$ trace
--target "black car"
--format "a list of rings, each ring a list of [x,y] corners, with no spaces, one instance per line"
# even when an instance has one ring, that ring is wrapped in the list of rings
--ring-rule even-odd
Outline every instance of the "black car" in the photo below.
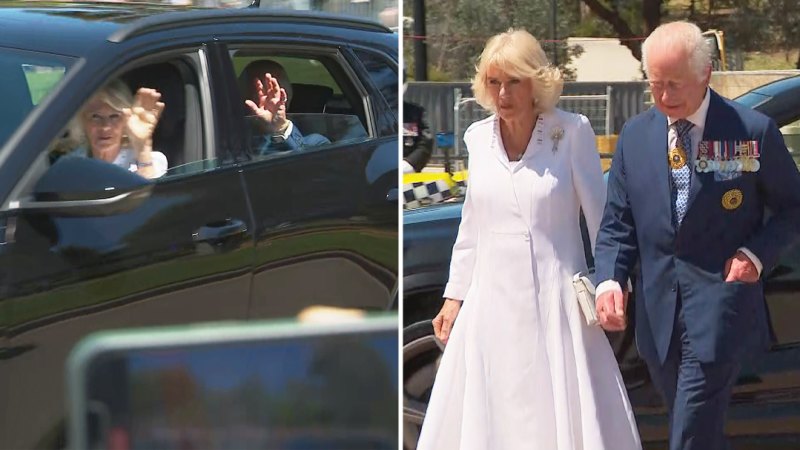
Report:
[[[767,355],[744,366],[734,392],[728,415],[727,433],[737,449],[800,449],[800,329],[797,325],[800,317],[800,245],[787,250],[774,270],[765,276],[765,294],[770,313],[774,344]],[[437,314],[443,302],[442,295],[448,277],[449,261],[458,230],[463,202],[456,201],[404,212],[403,262],[404,334],[403,362],[404,366],[404,448],[415,449],[420,426],[423,420],[441,350],[434,337],[430,320]],[[626,383],[644,446],[648,449],[667,448],[668,425],[665,407],[652,385],[646,366],[637,354],[633,333],[633,325],[629,325],[624,333],[607,333]],[[800,119],[800,76],[759,87],[736,100],[774,118],[779,125],[786,125]],[[632,298],[627,319],[632,324],[635,302]]]
[[[0,257],[0,449],[57,448],[64,447],[64,367],[67,354],[79,339],[96,330],[213,321],[295,316],[310,305],[321,305],[378,311],[397,308],[398,38],[388,29],[373,22],[315,13],[281,13],[248,9],[204,10],[149,5],[57,3],[4,2],[0,10]],[[94,92],[114,78],[121,80],[134,92],[141,86],[159,90],[166,105],[153,138],[153,147],[164,154],[170,165],[165,175],[150,181],[115,165],[91,158],[63,158],[70,123]],[[250,139],[250,121],[237,77],[248,63],[262,58],[281,63],[290,78],[294,96],[288,106],[288,117],[304,132],[326,135],[329,144],[261,155]]]
[[[782,79],[763,85],[745,93],[736,99],[737,102],[758,110],[773,118],[780,125],[790,127],[789,134],[785,136],[786,144],[796,163],[800,166],[800,76],[795,76]]]

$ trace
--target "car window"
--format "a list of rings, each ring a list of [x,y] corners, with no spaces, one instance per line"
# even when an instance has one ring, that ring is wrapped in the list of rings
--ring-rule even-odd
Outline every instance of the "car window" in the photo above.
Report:
[[[272,158],[284,156],[298,150],[319,150],[344,144],[369,140],[368,124],[362,95],[336,57],[329,54],[313,55],[302,53],[295,54],[247,48],[231,50],[231,55],[248,131],[247,144],[249,152],[256,157]]]
[[[378,89],[393,112],[398,116],[398,75],[396,69],[396,65],[391,64],[387,59],[374,52],[357,49],[354,52],[361,61],[366,69],[372,81]]]
[[[56,87],[74,61],[70,58],[53,55],[5,48],[0,48],[0,96],[3,100],[3,108],[0,108],[0,148],[32,110]]]
[[[137,66],[109,80],[90,96],[49,149],[49,159],[53,164],[62,158],[81,157],[99,158],[149,178],[160,179],[201,172],[218,166],[213,150],[204,146],[203,112],[198,69],[189,53]]]

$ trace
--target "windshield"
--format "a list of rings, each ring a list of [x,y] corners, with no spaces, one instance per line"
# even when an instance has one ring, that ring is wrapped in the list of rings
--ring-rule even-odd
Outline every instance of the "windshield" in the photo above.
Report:
[[[3,146],[27,116],[55,87],[63,78],[67,70],[72,64],[72,59],[55,55],[0,47],[0,97],[3,101],[0,111],[0,147]]]

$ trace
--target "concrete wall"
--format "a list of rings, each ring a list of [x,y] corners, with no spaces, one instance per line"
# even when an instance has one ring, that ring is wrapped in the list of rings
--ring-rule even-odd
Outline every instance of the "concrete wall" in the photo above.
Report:
[[[577,82],[614,82],[641,81],[643,77],[640,62],[632,56],[630,49],[621,44],[618,39],[610,38],[595,38],[573,37],[566,40],[569,46],[577,45],[582,47],[584,51],[581,55],[571,60],[569,67],[575,71]]]

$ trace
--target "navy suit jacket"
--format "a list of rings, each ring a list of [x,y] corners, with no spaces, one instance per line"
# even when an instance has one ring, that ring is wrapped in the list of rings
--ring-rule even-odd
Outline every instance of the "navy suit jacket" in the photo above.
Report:
[[[690,346],[701,362],[725,362],[736,361],[769,344],[769,326],[762,284],[728,283],[724,281],[725,262],[742,246],[751,250],[763,264],[762,277],[777,263],[780,251],[797,240],[800,229],[800,176],[775,123],[765,115],[737,104],[710,91],[711,98],[703,136],[704,141],[757,140],[761,146],[760,171],[743,173],[738,178],[717,182],[713,173],[699,173],[693,170],[687,213],[678,228],[673,224],[669,166],[667,159],[667,117],[654,108],[627,120],[619,137],[608,180],[608,198],[596,245],[596,278],[598,282],[612,279],[624,286],[636,266],[636,336],[638,349],[644,360],[664,362],[668,353],[679,298]],[[741,206],[728,211],[722,204],[723,195],[736,188],[743,193]]]

